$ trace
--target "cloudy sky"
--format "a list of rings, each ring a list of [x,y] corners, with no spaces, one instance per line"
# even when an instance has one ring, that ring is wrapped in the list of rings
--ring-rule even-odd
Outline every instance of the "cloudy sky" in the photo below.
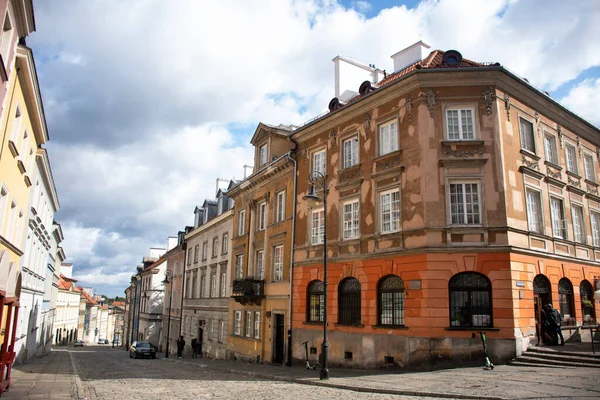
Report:
[[[80,282],[110,296],[121,295],[138,263],[152,246],[166,246],[167,237],[193,223],[193,208],[215,194],[215,178],[242,178],[244,164],[253,164],[249,141],[258,122],[299,124],[324,111],[334,94],[332,57],[341,55],[392,71],[391,55],[421,39],[438,50],[458,49],[467,59],[498,62],[543,90],[581,116],[600,127],[600,53],[597,42],[600,37],[600,2],[593,0],[570,2],[558,0],[443,0],[439,1],[265,0],[34,0],[37,31],[27,41],[34,50],[51,140],[48,146],[61,205],[57,218],[66,234],[63,246]]]

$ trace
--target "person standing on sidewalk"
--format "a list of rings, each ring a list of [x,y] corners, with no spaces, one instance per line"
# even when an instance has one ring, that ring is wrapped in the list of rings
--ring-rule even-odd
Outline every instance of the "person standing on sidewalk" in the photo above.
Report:
[[[192,354],[192,358],[197,358],[198,354],[198,340],[197,338],[193,338],[191,342],[192,349],[193,353]]]
[[[553,344],[555,345],[559,344],[558,340],[560,337],[560,345],[564,346],[565,343],[561,328],[562,324],[562,316],[558,310],[553,309],[552,304],[546,304],[547,315],[550,326],[550,331],[552,332]]]
[[[182,359],[183,351],[185,347],[185,343],[186,343],[183,336],[180,336],[178,340],[177,341],[177,355],[179,359]]]

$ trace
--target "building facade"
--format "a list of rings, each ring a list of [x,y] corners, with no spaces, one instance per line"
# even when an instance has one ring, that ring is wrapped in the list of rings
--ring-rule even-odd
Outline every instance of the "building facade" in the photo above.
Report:
[[[233,225],[233,201],[229,198],[225,189],[217,187],[217,200],[205,200],[201,208],[196,208],[194,229],[185,235],[187,254],[187,262],[185,266],[185,287],[183,303],[183,325],[182,334],[189,344],[193,338],[197,339],[200,346],[199,353],[206,357],[223,359],[228,357],[227,345],[228,341],[228,319],[231,269],[230,264],[230,243]]]
[[[323,336],[323,313],[328,313],[329,359],[332,364],[361,367],[460,364],[483,357],[477,331],[486,331],[491,358],[500,361],[511,359],[538,342],[536,329],[541,305],[551,303],[564,314],[565,324],[585,324],[595,320],[594,277],[600,276],[598,170],[600,131],[498,64],[484,64],[466,60],[456,51],[426,53],[427,46],[421,42],[393,56],[395,73],[381,76],[381,71],[336,57],[336,94],[349,90],[344,100],[332,99],[329,113],[295,130],[291,137],[298,145],[298,180],[293,282],[293,356],[302,359],[306,341],[313,361],[318,360]],[[315,170],[326,176],[327,208],[310,208],[300,199],[309,192],[308,175]],[[325,229],[328,285],[324,285],[323,253]],[[345,68],[357,67],[360,73],[341,76]],[[361,76],[365,82],[355,80],[349,88],[347,76]],[[416,63],[414,53],[424,54]]]
[[[228,348],[232,357],[260,362],[282,364],[288,360],[288,332],[291,328],[290,301],[290,268],[293,231],[293,218],[295,207],[295,161],[292,155],[293,144],[289,139],[293,127],[282,125],[275,127],[260,123],[251,141],[255,148],[254,173],[240,182],[235,182],[226,193],[235,201],[231,255],[232,273],[232,287],[229,311],[229,335]]]
[[[186,243],[184,238],[185,232],[179,232],[177,239],[177,245],[167,252],[165,256],[167,264],[167,269],[171,275],[165,287],[165,297],[162,320],[163,322],[161,344],[160,351],[166,351],[166,344],[169,343],[169,354],[176,350],[176,341],[181,334],[181,319],[183,312],[183,281],[186,247]]]
[[[167,264],[164,257],[165,249],[151,249],[151,253],[150,257],[145,257],[140,271],[137,283],[140,287],[139,296],[138,314],[137,340],[146,341],[157,347],[160,345],[164,296],[164,287],[163,282]]]
[[[56,315],[53,328],[55,330],[54,345],[66,345],[71,344],[77,340],[80,308],[81,294],[79,290],[75,285],[77,281],[62,274],[59,281],[58,295],[56,309]]]

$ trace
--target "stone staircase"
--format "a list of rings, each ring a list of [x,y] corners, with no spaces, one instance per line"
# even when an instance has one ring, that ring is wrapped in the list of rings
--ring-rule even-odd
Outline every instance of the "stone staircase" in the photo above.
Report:
[[[590,345],[590,352],[576,352],[570,351],[564,347],[534,347],[530,348],[519,357],[512,360],[508,365],[534,367],[567,368],[585,367],[590,368],[600,368],[600,349],[594,354],[592,354]]]

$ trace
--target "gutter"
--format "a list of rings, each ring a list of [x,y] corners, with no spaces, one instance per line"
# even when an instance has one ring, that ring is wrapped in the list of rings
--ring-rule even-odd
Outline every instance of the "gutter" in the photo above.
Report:
[[[292,220],[291,239],[290,261],[289,266],[289,282],[290,288],[289,297],[288,320],[288,328],[287,337],[288,341],[287,348],[287,360],[285,365],[288,367],[292,367],[292,310],[293,288],[293,274],[294,254],[296,213],[297,179],[297,163],[296,159],[292,157],[297,147],[297,143],[292,140],[291,135],[287,138],[294,144],[294,149],[288,152],[286,155],[289,160],[294,163],[294,179]]]

